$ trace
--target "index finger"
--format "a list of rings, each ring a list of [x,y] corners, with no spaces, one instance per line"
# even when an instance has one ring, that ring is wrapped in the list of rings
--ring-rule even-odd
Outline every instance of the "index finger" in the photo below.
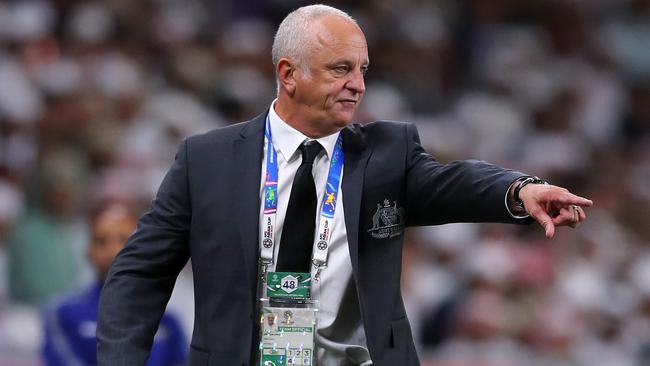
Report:
[[[584,207],[590,207],[593,205],[593,201],[583,197],[572,194],[567,192],[567,193],[560,196],[556,199],[556,203],[557,202],[564,205],[574,205]]]

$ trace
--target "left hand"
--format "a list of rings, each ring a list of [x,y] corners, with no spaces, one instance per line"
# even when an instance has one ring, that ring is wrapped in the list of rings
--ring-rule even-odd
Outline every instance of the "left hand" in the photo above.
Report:
[[[591,207],[594,203],[590,200],[570,193],[567,189],[553,185],[539,184],[528,184],[520,190],[519,196],[524,205],[526,212],[540,224],[544,228],[546,237],[550,238],[554,236],[555,230],[555,226],[569,226],[573,228],[586,219],[586,215],[584,211],[583,207]]]

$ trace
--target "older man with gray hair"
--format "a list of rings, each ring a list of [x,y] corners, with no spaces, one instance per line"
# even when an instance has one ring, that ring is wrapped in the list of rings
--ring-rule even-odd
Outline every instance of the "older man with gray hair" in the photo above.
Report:
[[[114,262],[102,293],[98,331],[99,365],[143,365],[178,272],[191,257],[194,275],[196,316],[190,352],[190,365],[419,365],[400,291],[401,256],[405,227],[460,222],[489,222],[522,223],[537,220],[551,238],[557,225],[575,226],[586,218],[582,207],[593,203],[532,176],[473,160],[441,165],[422,149],[415,126],[407,123],[377,122],[362,126],[351,122],[365,91],[364,76],[370,62],[364,33],[349,15],[325,5],[313,5],[294,10],[279,26],[272,49],[279,94],[268,110],[252,120],[185,139],[149,210],[140,220],[138,228]]]

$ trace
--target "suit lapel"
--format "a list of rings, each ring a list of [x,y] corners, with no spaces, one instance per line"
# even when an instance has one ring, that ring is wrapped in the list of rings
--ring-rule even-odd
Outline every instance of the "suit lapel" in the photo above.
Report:
[[[246,268],[246,273],[253,274],[253,278],[248,279],[256,283],[259,232],[260,186],[260,181],[263,153],[263,132],[266,113],[263,113],[247,123],[240,133],[240,137],[233,142],[233,159],[235,163],[234,175],[231,179],[234,184],[232,193],[241,198],[237,211],[237,224],[241,239],[243,255]]]
[[[343,180],[342,185],[345,220],[348,241],[351,261],[354,273],[358,270],[359,221],[365,169],[372,150],[368,148],[363,136],[358,129],[355,130],[351,125],[342,130],[345,156]]]

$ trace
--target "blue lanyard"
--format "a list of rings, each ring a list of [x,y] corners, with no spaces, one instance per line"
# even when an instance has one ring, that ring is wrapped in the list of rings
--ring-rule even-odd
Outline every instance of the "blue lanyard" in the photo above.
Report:
[[[337,201],[339,188],[344,161],[344,156],[341,133],[339,134],[332,154],[320,216],[318,234],[312,257],[312,261],[319,269],[326,266],[327,256]],[[270,118],[267,114],[265,133],[267,142],[265,179],[264,188],[264,202],[263,219],[264,230],[261,249],[261,261],[265,270],[268,265],[274,262],[275,232],[275,223],[277,211],[278,175],[277,152],[273,146],[270,122]]]

